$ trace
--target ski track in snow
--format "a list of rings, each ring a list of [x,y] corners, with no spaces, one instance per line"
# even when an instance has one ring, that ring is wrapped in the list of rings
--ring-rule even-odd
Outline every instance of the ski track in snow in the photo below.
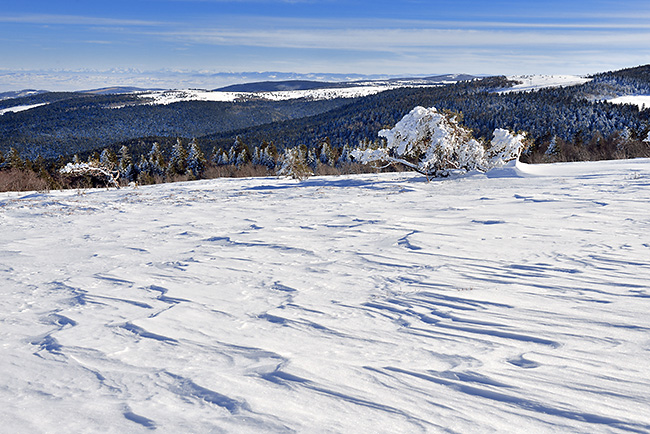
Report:
[[[5,432],[369,432],[495,432],[650,433],[650,375],[646,367],[650,344],[650,160],[627,161],[526,166],[426,183],[419,175],[399,174],[312,178],[303,182],[271,178],[214,180],[123,189],[0,194],[0,289],[0,376],[1,418]]]

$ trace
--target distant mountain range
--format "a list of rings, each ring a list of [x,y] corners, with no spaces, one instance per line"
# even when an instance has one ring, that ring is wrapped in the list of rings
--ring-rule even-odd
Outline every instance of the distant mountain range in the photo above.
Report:
[[[382,86],[392,86],[399,85],[404,86],[415,85],[424,86],[428,85],[449,84],[461,81],[466,81],[474,79],[479,77],[465,74],[447,74],[427,77],[415,78],[398,78],[346,81],[330,82],[307,80],[297,80],[265,81],[237,84],[223,87],[216,89],[216,91],[229,92],[266,92],[289,91],[344,88],[348,87],[377,85]]]
[[[36,95],[49,92],[46,90],[40,90],[26,89],[24,90],[16,91],[0,92],[0,101],[10,99],[19,98]]]
[[[359,86],[407,86],[411,85],[420,86],[456,83],[454,82],[471,80],[480,77],[466,74],[447,74],[422,77],[386,78],[367,78],[360,76],[335,75],[327,76],[317,76],[317,80],[292,79],[254,80],[258,77],[269,77],[270,73],[265,76],[260,73],[249,77],[242,78],[243,82],[221,87],[213,90],[223,92],[270,92],[344,88]],[[115,95],[151,91],[160,91],[164,88],[145,88],[130,86],[111,86],[107,87],[86,90],[74,91],[78,93],[100,95]],[[0,92],[0,100],[12,99],[36,95],[51,92],[47,90],[24,89],[26,90]],[[291,74],[283,74],[283,77],[291,77]]]
[[[146,91],[163,90],[161,89],[146,89],[135,87],[125,87],[115,86],[113,87],[109,87],[91,90],[79,91],[79,93],[83,93],[97,95],[113,95],[133,93]]]

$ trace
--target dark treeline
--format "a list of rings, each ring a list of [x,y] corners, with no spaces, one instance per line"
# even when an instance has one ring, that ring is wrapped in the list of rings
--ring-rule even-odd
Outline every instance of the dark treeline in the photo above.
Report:
[[[284,163],[282,155],[274,144],[265,142],[259,146],[249,147],[239,138],[226,150],[215,148],[206,156],[196,139],[189,141],[178,138],[171,146],[166,142],[167,152],[158,141],[137,143],[136,149],[142,150],[150,144],[148,152],[135,152],[127,145],[122,145],[116,153],[110,148],[89,153],[83,158],[76,154],[68,162],[63,158],[51,162],[40,157],[34,160],[23,159],[14,147],[6,155],[0,152],[0,191],[18,191],[119,186],[134,183],[141,185],[223,177],[244,177],[276,175]],[[309,149],[305,145],[300,146],[301,163],[310,174],[329,175],[370,172],[376,169],[355,163],[350,156],[348,146],[341,149],[334,148],[326,139],[320,146]]]

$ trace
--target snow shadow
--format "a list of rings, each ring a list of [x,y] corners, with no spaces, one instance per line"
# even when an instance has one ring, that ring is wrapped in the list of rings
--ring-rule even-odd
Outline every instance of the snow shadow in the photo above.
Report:
[[[332,188],[364,188],[376,190],[382,190],[388,188],[395,189],[395,180],[367,179],[340,178],[326,179],[326,177],[317,177],[294,183],[279,185],[261,185],[251,187],[244,189],[250,191],[266,191],[281,190],[301,188],[325,187]],[[399,181],[405,183],[426,183],[426,177],[413,177],[411,178],[405,178]]]

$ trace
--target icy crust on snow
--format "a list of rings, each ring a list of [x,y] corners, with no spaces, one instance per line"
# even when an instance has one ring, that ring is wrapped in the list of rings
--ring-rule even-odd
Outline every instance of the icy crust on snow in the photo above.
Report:
[[[339,98],[356,98],[376,94],[388,90],[394,89],[402,86],[396,85],[388,85],[384,86],[356,86],[345,88],[337,88],[264,92],[232,92],[197,90],[170,90],[140,93],[138,96],[142,98],[151,99],[150,104],[159,105],[163,105],[186,101],[204,101],[233,102],[238,100],[259,99],[274,101],[279,101],[304,98],[314,100],[323,100]]]
[[[650,432],[650,374],[644,362],[650,357],[650,161],[645,160],[529,166],[511,162],[499,171],[427,183],[420,174],[392,174],[315,178],[300,182],[272,178],[215,180],[124,189],[0,194],[0,417],[4,432],[57,433],[84,432],[351,432],[506,433],[539,432],[608,433]]]

